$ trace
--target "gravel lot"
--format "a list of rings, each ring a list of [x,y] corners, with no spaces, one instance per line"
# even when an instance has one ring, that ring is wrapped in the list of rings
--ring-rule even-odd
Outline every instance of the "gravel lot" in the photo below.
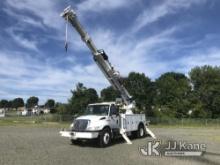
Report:
[[[91,164],[98,165],[115,165],[119,164],[140,165],[146,164],[147,165],[155,165],[159,164],[164,165],[176,164],[180,165],[193,164],[193,165],[200,164],[208,165],[206,164],[220,165],[220,128],[152,128],[153,132],[157,135],[157,137],[163,140],[185,140],[189,142],[206,143],[207,145],[207,151],[203,156],[199,157],[147,157],[140,154],[138,150],[139,146],[144,146],[148,140],[152,139],[149,137],[142,139],[133,139],[133,145],[128,145],[124,143],[123,139],[117,141],[111,146],[107,148],[99,148],[93,143],[84,143],[81,145],[71,145],[68,139],[58,136],[59,128],[55,127],[38,125],[38,127],[34,126],[0,126],[0,165],[68,165],[72,164],[85,165]]]

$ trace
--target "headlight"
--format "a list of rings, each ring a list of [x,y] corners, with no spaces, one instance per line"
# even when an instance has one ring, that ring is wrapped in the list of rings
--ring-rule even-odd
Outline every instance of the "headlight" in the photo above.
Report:
[[[101,126],[96,126],[92,127],[94,126],[90,126],[86,128],[88,129],[86,130],[92,131],[101,130]]]

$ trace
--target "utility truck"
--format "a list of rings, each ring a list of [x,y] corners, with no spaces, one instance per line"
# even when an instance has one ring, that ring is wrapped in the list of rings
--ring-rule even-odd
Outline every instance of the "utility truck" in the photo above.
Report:
[[[60,131],[61,136],[69,137],[73,144],[78,142],[82,140],[97,139],[100,146],[104,147],[110,145],[112,140],[118,137],[123,137],[128,144],[133,144],[132,143],[127,136],[134,135],[137,137],[144,137],[146,133],[150,134],[155,139],[155,135],[149,129],[146,125],[147,123],[145,118],[145,114],[133,114],[133,110],[135,109],[135,102],[132,97],[126,89],[121,81],[121,77],[118,71],[116,71],[109,61],[108,57],[104,50],[100,49],[97,49],[91,38],[81,25],[78,19],[75,11],[69,6],[65,9],[61,15],[67,22],[66,27],[66,41],[65,46],[67,50],[67,27],[69,22],[72,26],[80,35],[82,40],[87,46],[90,50],[93,56],[94,61],[115,90],[119,91],[121,96],[122,102],[106,102],[90,104],[88,105],[84,115],[77,117],[73,122],[70,127],[70,131]]]

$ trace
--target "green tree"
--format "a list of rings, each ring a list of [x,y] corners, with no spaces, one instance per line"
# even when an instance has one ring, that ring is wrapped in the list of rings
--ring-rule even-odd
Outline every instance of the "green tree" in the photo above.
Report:
[[[39,100],[38,97],[33,96],[27,99],[27,101],[26,106],[27,104],[27,108],[32,108],[37,105],[38,105]]]
[[[8,100],[4,100],[4,99],[0,101],[0,108],[9,108],[7,107],[8,105]]]
[[[104,101],[115,101],[117,97],[118,99],[120,97],[120,93],[118,91],[114,90],[112,86],[110,86],[101,90],[101,100]]]
[[[55,108],[55,101],[52,99],[48,99],[45,104],[45,108],[46,107],[50,109]]]
[[[7,108],[9,109],[14,108],[12,106],[13,100],[9,100],[11,101],[8,101]]]
[[[66,114],[70,113],[68,104],[58,103],[56,105],[56,109],[59,114]]]
[[[82,114],[89,103],[93,103],[98,101],[98,96],[96,90],[92,88],[88,88],[84,87],[82,83],[78,83],[75,90],[71,91],[72,95],[72,96],[69,100],[68,106],[68,110],[71,111],[72,114]]]
[[[134,97],[132,98],[136,101],[136,105],[140,112],[141,111],[145,111],[147,113],[145,114],[149,114],[153,115],[149,112],[152,112],[151,107],[152,109],[153,95],[153,84],[150,79],[143,74],[139,73],[131,72],[128,76],[128,77],[124,79],[124,84],[129,93]]]
[[[193,88],[193,92],[196,98],[197,98],[197,104],[194,105],[195,107],[200,107],[200,109],[196,111],[202,112],[207,117],[215,118],[220,117],[220,71],[220,67],[202,66],[204,67],[196,67],[191,70],[189,74]],[[195,111],[197,110],[194,107]]]
[[[156,81],[156,91],[155,104],[158,110],[162,112],[163,115],[173,117],[186,117],[188,112],[190,109],[190,103],[188,99],[188,97],[191,91],[191,87],[190,82],[186,76],[184,74],[172,72],[171,72],[161,75]]]
[[[24,107],[24,100],[21,98],[15,98],[12,102],[12,107],[16,109],[17,111],[17,108],[22,107]]]

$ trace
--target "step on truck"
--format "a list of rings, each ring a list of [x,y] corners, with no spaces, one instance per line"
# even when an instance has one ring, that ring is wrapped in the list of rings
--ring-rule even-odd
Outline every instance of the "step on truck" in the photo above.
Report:
[[[72,143],[76,143],[80,140],[98,139],[100,146],[108,146],[114,138],[121,136],[125,139],[128,144],[132,144],[128,137],[130,135],[134,134],[138,137],[144,137],[147,131],[154,139],[155,137],[152,131],[151,132],[147,126],[146,128],[146,120],[144,114],[132,114],[135,109],[135,101],[124,86],[120,75],[118,71],[116,71],[109,61],[108,55],[101,49],[97,49],[91,38],[80,23],[78,19],[75,11],[69,6],[61,13],[61,17],[63,17],[66,21],[66,40],[65,45],[66,51],[68,47],[67,36],[68,23],[70,23],[74,29],[78,32],[82,40],[87,46],[90,50],[94,60],[98,67],[102,72],[113,88],[119,92],[122,100],[122,102],[107,102],[90,104],[88,105],[84,115],[79,117],[74,120],[69,131],[60,131],[61,136],[69,137]]]

